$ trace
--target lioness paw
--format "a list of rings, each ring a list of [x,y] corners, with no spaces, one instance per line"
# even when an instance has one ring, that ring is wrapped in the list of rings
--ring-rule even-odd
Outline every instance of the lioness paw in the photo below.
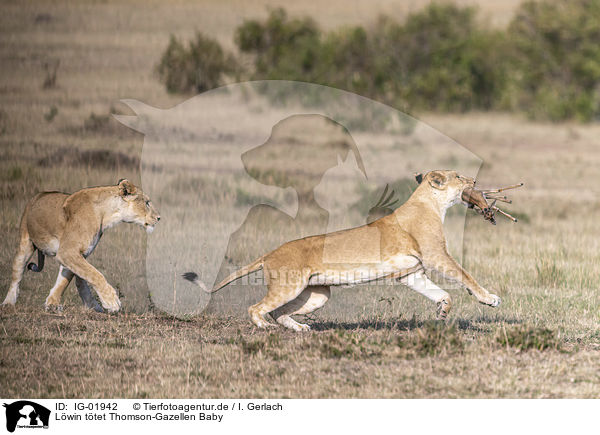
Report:
[[[263,329],[275,327],[277,325],[275,325],[271,323],[263,320],[259,320],[254,322],[257,327]]]
[[[110,300],[111,301],[102,300],[102,306],[107,312],[112,313],[117,312],[119,311],[121,307],[121,303],[118,297],[115,296],[114,299]]]
[[[103,304],[103,307],[107,312],[112,313],[117,312],[120,310],[121,306],[121,304],[119,300],[117,298],[116,302],[115,302],[108,304]]]
[[[291,328],[298,332],[306,331],[310,331],[310,329],[311,329],[309,325],[300,323],[297,323]]]
[[[8,307],[15,307],[15,303],[11,303],[11,302],[4,301],[1,305],[0,303],[0,310],[4,309],[8,309]]]
[[[486,303],[489,305],[493,307],[496,307],[500,305],[501,303],[501,298],[496,295],[492,294],[490,296],[490,302]]]
[[[11,297],[10,295],[8,296],[7,296],[3,303],[2,302],[1,306],[14,306],[16,303],[16,297]]]
[[[63,310],[64,308],[62,304],[47,303],[43,306],[45,306],[45,311],[50,312],[54,312],[59,313],[63,312]]]

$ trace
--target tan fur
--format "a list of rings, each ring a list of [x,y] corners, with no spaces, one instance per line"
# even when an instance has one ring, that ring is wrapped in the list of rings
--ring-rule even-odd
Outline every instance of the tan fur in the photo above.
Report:
[[[271,325],[263,318],[268,312],[279,323],[294,330],[308,330],[308,326],[295,322],[290,316],[296,314],[306,314],[322,306],[330,296],[329,285],[352,285],[384,277],[398,279],[436,302],[438,318],[445,319],[451,307],[450,296],[430,281],[423,272],[435,270],[447,278],[459,283],[481,303],[493,306],[499,305],[500,299],[483,288],[449,255],[443,229],[443,222],[447,208],[461,201],[462,190],[475,184],[474,179],[460,176],[454,171],[433,171],[424,176],[417,177],[420,184],[408,200],[393,213],[367,225],[334,233],[314,236],[288,242],[235,273],[216,285],[212,292],[247,274],[262,268],[267,282],[268,291],[263,300],[249,308],[250,318],[259,328]],[[204,288],[193,272],[185,276]]]
[[[71,194],[56,192],[46,192],[38,194],[27,204],[20,225],[20,244],[13,263],[11,286],[3,304],[15,305],[18,295],[20,282],[26,265],[36,249],[48,256],[55,256],[61,265],[57,280],[46,301],[46,307],[59,306],[63,292],[75,274],[83,281],[78,282],[78,288],[90,292],[85,282],[89,283],[99,296],[102,306],[109,312],[119,311],[121,305],[116,291],[99,271],[85,260],[92,253],[102,234],[105,230],[121,222],[135,223],[144,227],[150,233],[160,217],[147,196],[139,189],[127,180],[121,180],[118,185],[87,188]]]

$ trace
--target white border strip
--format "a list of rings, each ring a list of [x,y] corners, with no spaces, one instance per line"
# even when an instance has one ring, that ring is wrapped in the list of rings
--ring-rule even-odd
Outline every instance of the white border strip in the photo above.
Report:
[[[290,434],[325,433],[359,434],[380,433],[456,434],[559,433],[586,433],[597,428],[596,410],[599,404],[594,400],[334,400],[298,400],[286,399],[280,400],[192,399],[186,400],[136,399],[98,400],[0,399],[3,404],[10,404],[18,400],[30,400],[49,409],[51,413],[48,428],[35,431],[27,427],[17,427],[14,433],[19,435],[52,433],[85,435],[128,432],[142,430],[151,433],[164,433],[169,430],[178,433],[228,433],[261,434],[273,430]],[[0,412],[1,431],[6,432],[6,412],[4,408]],[[23,417],[18,424],[22,426],[29,423]]]

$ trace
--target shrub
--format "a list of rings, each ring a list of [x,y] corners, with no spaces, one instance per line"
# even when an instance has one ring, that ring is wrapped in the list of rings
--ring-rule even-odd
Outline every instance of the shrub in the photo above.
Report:
[[[471,8],[460,8],[456,6],[432,4],[422,11],[409,15],[403,25],[386,20],[382,22],[376,35],[378,57],[382,58],[378,76],[388,77],[390,91],[395,98],[405,100],[411,106],[428,109],[451,111],[462,111],[476,108],[491,109],[495,97],[501,92],[503,80],[502,64],[496,62],[498,53],[502,50],[502,41],[497,34],[481,30],[475,20],[475,11]]]
[[[255,55],[253,79],[279,79],[304,81],[341,88],[407,109],[413,107],[441,110],[465,110],[473,108],[491,108],[502,89],[505,75],[497,63],[502,39],[496,34],[477,29],[473,9],[433,4],[421,12],[409,16],[403,25],[383,17],[374,28],[367,30],[360,26],[343,28],[324,34],[311,19],[289,19],[283,10],[274,10],[264,23],[253,20],[244,22],[236,31],[236,42],[241,51]]]
[[[560,120],[574,118],[584,121],[598,119],[600,112],[600,97],[598,93],[600,85],[600,32],[597,24],[600,20],[600,2],[593,0],[550,0],[541,2],[529,1],[522,4],[508,28],[508,33],[511,40],[514,88],[511,97],[512,109],[523,109],[533,118],[539,119]]]
[[[167,91],[172,93],[201,92],[215,88],[223,84],[224,76],[238,71],[237,63],[232,55],[225,52],[217,41],[198,32],[195,37],[187,47],[174,36],[172,35],[168,46],[165,51],[157,68],[160,80],[165,84]]]
[[[476,9],[448,4],[431,3],[424,9],[409,15],[402,24],[384,16],[372,27],[346,27],[324,33],[311,18],[290,18],[283,9],[273,10],[265,20],[247,20],[235,30],[235,42],[241,53],[251,56],[253,67],[247,77],[256,80],[280,79],[327,85],[369,97],[409,112],[414,110],[457,111],[498,109],[526,112],[531,118],[557,121],[567,119],[590,121],[600,118],[600,34],[597,24],[600,20],[600,0],[530,0],[521,4],[507,30],[490,30],[477,23]],[[227,75],[240,72],[237,62],[212,39],[199,33],[187,47],[173,36],[158,66],[159,77],[170,92],[200,92],[219,86]],[[323,103],[316,90],[314,95],[301,95],[305,103]],[[271,95],[273,101],[286,101],[287,95]]]
[[[381,94],[381,82],[377,81],[374,76],[375,72],[374,68],[375,54],[372,48],[372,38],[361,26],[346,28],[328,34],[324,37],[319,49],[319,61],[313,78],[323,84],[347,90],[363,95],[374,97]]]
[[[272,11],[264,24],[254,20],[245,21],[236,31],[235,41],[241,51],[255,55],[255,75],[263,79],[277,79],[300,80],[315,67],[320,31],[311,18],[293,19],[289,20],[284,9],[277,9]]]
[[[236,43],[241,51],[254,55],[254,72],[252,77],[256,79],[271,79],[296,80],[332,86],[367,95],[375,94],[371,77],[371,50],[368,33],[361,27],[347,28],[324,34],[311,18],[289,19],[286,12],[282,9],[273,10],[264,23],[253,20],[244,22],[236,32]]]

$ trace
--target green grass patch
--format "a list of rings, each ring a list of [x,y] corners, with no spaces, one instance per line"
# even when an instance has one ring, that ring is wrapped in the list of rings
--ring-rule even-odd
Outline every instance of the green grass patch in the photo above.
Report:
[[[424,357],[445,354],[451,354],[462,351],[464,347],[464,342],[457,327],[453,324],[449,325],[443,322],[435,321],[430,321],[424,323],[421,327],[417,328],[414,333],[398,337],[397,342],[398,347],[418,357]]]
[[[560,350],[561,342],[557,332],[548,328],[520,325],[508,328],[504,327],[497,331],[496,338],[497,343],[503,347],[512,348],[522,351],[535,349],[540,351],[553,349]]]

